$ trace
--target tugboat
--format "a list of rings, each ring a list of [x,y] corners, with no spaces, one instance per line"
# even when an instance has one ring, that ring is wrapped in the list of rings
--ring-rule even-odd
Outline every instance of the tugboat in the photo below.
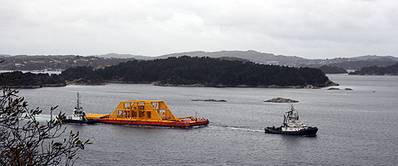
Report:
[[[64,123],[81,123],[92,124],[97,122],[94,120],[88,120],[84,111],[80,104],[80,96],[78,92],[77,95],[77,100],[76,105],[75,107],[72,115],[67,115],[60,118],[60,120]]]
[[[299,115],[298,113],[294,108],[292,104],[289,111],[284,114],[284,116],[283,125],[279,127],[274,127],[276,126],[271,127],[267,127],[264,129],[265,133],[276,134],[294,135],[303,136],[308,136],[312,137],[316,136],[318,129],[317,127],[312,127],[304,125],[300,120],[299,122]]]
[[[86,118],[89,120],[93,120],[97,122],[103,123],[114,124],[133,125],[142,126],[158,126],[165,127],[186,128],[199,127],[208,125],[209,121],[208,119],[190,116],[186,117],[179,118],[175,116],[169,108],[165,101],[157,100],[126,100],[120,102],[113,112],[109,114],[95,114],[87,113]]]

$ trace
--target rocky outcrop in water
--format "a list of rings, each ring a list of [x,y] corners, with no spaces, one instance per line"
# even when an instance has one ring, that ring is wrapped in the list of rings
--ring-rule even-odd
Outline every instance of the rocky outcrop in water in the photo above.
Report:
[[[212,99],[194,99],[191,101],[198,101],[211,102],[228,102],[226,100],[222,100]]]
[[[354,89],[350,88],[345,88],[343,89],[335,87],[332,87],[327,89],[328,90],[345,90],[350,91]]]
[[[278,97],[277,98],[273,98],[265,101],[264,102],[281,103],[295,103],[299,102],[299,101],[291,99]]]

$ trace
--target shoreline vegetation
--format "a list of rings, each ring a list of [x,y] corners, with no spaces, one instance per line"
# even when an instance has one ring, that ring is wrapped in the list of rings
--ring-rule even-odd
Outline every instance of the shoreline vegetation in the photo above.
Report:
[[[37,74],[29,72],[13,71],[15,72],[0,73],[0,86],[4,87],[20,89],[32,89],[46,87],[62,87],[67,85],[65,81],[60,75],[43,73],[39,73]]]
[[[352,72],[348,74],[350,75],[390,75],[394,76],[398,75],[398,63],[396,63],[396,64],[384,67],[373,66],[369,67],[365,67],[358,71]]]
[[[156,86],[198,87],[237,87],[241,88],[246,87],[271,88],[319,88],[338,85],[330,80],[321,70],[312,68],[302,67],[298,68],[283,66],[258,64],[250,62],[233,61],[204,57],[194,57],[182,56],[182,57],[144,61],[134,60],[99,69],[95,69],[91,67],[78,67],[70,68],[64,71],[60,75],[50,74],[38,74],[17,72],[5,73],[0,74],[1,86],[17,87],[24,88],[34,88],[56,86],[65,86],[70,84],[89,85],[103,85],[108,83],[139,84],[152,84]]]
[[[318,68],[323,71],[326,74],[343,74],[348,73],[347,70],[346,70],[343,68],[338,67],[334,66],[325,65],[321,66]]]

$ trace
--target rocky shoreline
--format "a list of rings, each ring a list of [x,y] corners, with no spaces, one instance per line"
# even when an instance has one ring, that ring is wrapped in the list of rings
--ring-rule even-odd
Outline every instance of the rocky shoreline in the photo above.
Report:
[[[281,86],[277,85],[261,86],[239,85],[235,86],[229,85],[215,85],[193,84],[171,84],[149,83],[135,83],[118,81],[100,82],[85,82],[80,80],[78,81],[69,81],[65,83],[54,84],[32,85],[17,85],[19,86],[13,85],[12,86],[2,85],[4,86],[17,89],[33,89],[45,87],[63,87],[69,85],[82,85],[93,86],[111,84],[150,84],[155,86],[172,87],[205,87],[224,88],[265,88],[286,89],[316,89],[325,88],[311,85],[301,86]],[[339,84],[332,84],[334,85],[329,85],[331,86],[335,86]],[[326,86],[324,87],[328,87],[330,86]]]
[[[16,85],[11,86],[3,85],[3,87],[5,87],[15,89],[34,89],[48,87],[64,87],[68,84],[64,84],[60,83],[61,84],[51,84],[35,85],[24,85],[14,86]]]
[[[206,87],[225,88],[275,88],[286,89],[284,88],[291,89],[318,89],[326,87],[334,86],[338,86],[339,84],[332,82],[329,83],[331,84],[320,86],[309,85],[291,86],[272,85],[260,85],[256,86],[246,85],[214,85],[196,84],[174,84],[164,83],[154,82],[156,83],[151,83],[156,86],[173,87]]]

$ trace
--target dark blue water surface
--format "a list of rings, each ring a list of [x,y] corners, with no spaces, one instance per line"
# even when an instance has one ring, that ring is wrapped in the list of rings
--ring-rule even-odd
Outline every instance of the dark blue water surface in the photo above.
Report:
[[[68,129],[79,130],[82,137],[91,139],[94,144],[89,146],[81,154],[76,165],[396,165],[398,161],[398,77],[388,76],[363,76],[329,75],[330,79],[341,84],[340,88],[352,88],[352,91],[340,90],[335,91],[323,89],[277,89],[255,88],[216,88],[162,87],[149,85],[119,84],[111,84],[100,86],[73,86],[27,90],[21,90],[21,94],[27,97],[31,107],[40,107],[48,111],[50,106],[59,105],[59,110],[70,113],[75,104],[76,91],[81,93],[83,106],[86,112],[97,113],[110,113],[120,100],[131,99],[164,99],[178,116],[197,115],[208,118],[210,123],[209,127],[194,129],[144,128],[129,126],[103,124],[91,125],[68,125]],[[275,97],[285,97],[301,101],[294,105],[301,115],[301,119],[308,125],[319,127],[318,136],[314,138],[275,135],[265,134],[262,129],[266,126],[280,125],[282,121],[282,114],[289,109],[289,104],[264,103],[263,101]],[[210,99],[208,98],[228,100],[224,103],[190,101],[194,99]]]

